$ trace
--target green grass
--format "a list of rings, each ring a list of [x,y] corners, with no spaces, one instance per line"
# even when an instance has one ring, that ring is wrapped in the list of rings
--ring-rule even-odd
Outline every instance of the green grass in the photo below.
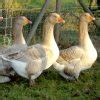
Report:
[[[99,81],[100,76],[100,72],[99,68],[100,64],[98,61],[92,68],[81,73],[81,74],[78,81],[68,81],[63,78],[52,68],[49,69],[43,73],[40,77],[36,79],[37,85],[33,87],[29,87],[28,84],[28,80],[25,79],[17,76],[15,80],[13,82],[2,84],[0,84],[0,96],[1,100],[7,99],[8,100],[19,100],[17,99],[25,100],[29,99],[30,100],[32,99],[37,100],[81,100],[79,99],[86,100],[91,100],[100,98],[100,79]]]

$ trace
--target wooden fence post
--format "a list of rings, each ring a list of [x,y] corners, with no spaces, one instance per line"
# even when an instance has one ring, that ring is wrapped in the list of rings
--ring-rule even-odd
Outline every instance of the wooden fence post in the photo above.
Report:
[[[58,23],[55,27],[55,39],[58,44],[59,42],[60,32],[59,27],[60,29],[60,25]],[[61,0],[56,0],[56,12],[59,13],[60,13],[61,4]]]
[[[31,40],[34,35],[39,24],[42,19],[43,16],[45,12],[47,7],[49,4],[50,0],[45,0],[45,2],[40,12],[37,17],[31,30],[28,36],[27,41],[28,46],[29,45],[31,41]]]

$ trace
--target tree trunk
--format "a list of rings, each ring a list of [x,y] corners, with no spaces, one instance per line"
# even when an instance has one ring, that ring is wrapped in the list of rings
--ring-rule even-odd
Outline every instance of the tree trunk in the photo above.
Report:
[[[36,19],[32,28],[28,36],[27,41],[28,46],[29,45],[31,41],[31,40],[34,35],[39,24],[42,19],[43,16],[45,12],[47,7],[49,4],[50,0],[45,0],[45,3],[42,8],[40,12],[37,17],[37,19]]]
[[[59,28],[60,30],[60,25],[58,23],[55,27],[55,39],[58,44],[59,42],[60,32]],[[56,0],[56,12],[59,13],[60,13],[61,4],[61,0]]]

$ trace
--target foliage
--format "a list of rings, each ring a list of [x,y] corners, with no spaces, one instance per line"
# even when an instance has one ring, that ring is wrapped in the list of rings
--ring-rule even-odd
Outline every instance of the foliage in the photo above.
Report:
[[[26,6],[30,4],[29,3],[32,1],[30,0],[1,0],[0,3],[0,8],[4,7],[2,8],[6,9],[4,8],[10,9],[21,8]]]

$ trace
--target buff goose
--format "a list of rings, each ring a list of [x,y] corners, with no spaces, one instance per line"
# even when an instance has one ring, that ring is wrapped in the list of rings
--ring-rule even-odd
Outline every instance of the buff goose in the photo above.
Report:
[[[60,51],[60,55],[56,62],[56,63],[53,64],[53,67],[58,71],[60,75],[64,77],[66,79],[75,80],[73,79],[78,79],[79,75],[82,70],[85,70],[91,68],[91,67],[96,60],[97,58],[97,52],[93,45],[88,33],[88,23],[89,23],[94,20],[96,19],[93,17],[88,13],[84,13],[84,14],[80,16],[80,26],[79,24],[80,28],[79,26],[80,31],[79,38],[79,45],[73,46],[66,49]]]
[[[27,45],[22,32],[23,26],[28,25],[26,24],[30,24],[33,23],[24,16],[19,16],[15,21],[14,27],[13,30],[13,34],[14,38],[13,45],[8,47],[3,48],[0,48],[1,49],[0,52],[1,53],[9,53],[14,52],[18,49],[19,51],[19,49],[23,49],[24,46],[27,47]]]
[[[29,83],[31,87],[32,86],[35,84],[35,80],[43,71],[44,70],[48,68],[56,61],[59,56],[59,50],[54,38],[53,29],[54,31],[54,25],[57,23],[61,23],[65,21],[60,17],[60,15],[56,13],[51,13],[45,20],[43,28],[43,31],[45,35],[44,34],[44,39],[42,44],[39,44],[33,45],[26,50],[18,52],[18,53],[14,55],[10,55],[7,59],[7,57],[3,57],[3,60],[8,62],[11,67],[15,70],[17,74],[25,78],[29,79]]]
[[[23,27],[24,26],[28,24],[32,24],[32,22],[24,16],[20,16],[16,19],[13,33],[14,36],[14,40],[13,44],[18,44],[16,45],[20,44],[18,45],[22,44],[26,44],[26,42],[23,35],[22,31]],[[17,34],[16,35],[16,33],[17,33]]]
[[[21,16],[17,18],[15,22],[13,31],[14,39],[13,45],[9,47],[4,47],[0,48],[0,54],[5,54],[3,55],[7,54],[5,55],[10,54],[16,52],[19,50],[25,49],[27,45],[23,36],[22,29],[24,28],[22,27],[29,23],[31,24],[32,22],[25,17],[23,16]],[[2,61],[0,58],[0,83],[9,82],[10,81],[10,77],[9,77],[11,70],[9,69],[11,69],[9,65],[6,67],[4,66]]]

